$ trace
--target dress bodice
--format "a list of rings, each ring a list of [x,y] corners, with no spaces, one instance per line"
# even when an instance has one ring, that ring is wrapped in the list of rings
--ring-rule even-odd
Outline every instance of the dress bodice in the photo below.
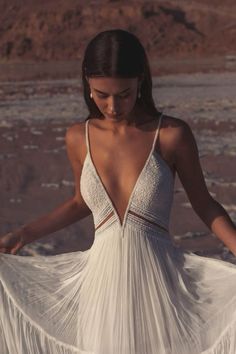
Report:
[[[135,227],[158,227],[165,231],[168,231],[169,220],[173,197],[174,178],[171,170],[167,163],[155,149],[156,142],[160,128],[161,122],[163,115],[161,115],[155,135],[151,150],[139,175],[133,189],[129,199],[122,224],[115,207],[106,190],[103,184],[91,157],[89,139],[88,126],[89,120],[86,121],[86,136],[87,152],[82,170],[80,184],[82,197],[92,212],[94,220],[95,229],[96,233],[116,223],[123,231],[127,224],[131,224]]]

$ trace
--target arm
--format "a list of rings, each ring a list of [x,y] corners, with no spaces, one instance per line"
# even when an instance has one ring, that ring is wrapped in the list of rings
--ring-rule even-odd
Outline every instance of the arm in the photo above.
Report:
[[[91,214],[91,210],[88,208],[83,199],[80,192],[80,179],[82,168],[82,164],[78,152],[83,138],[82,134],[83,129],[82,124],[78,124],[67,129],[66,138],[66,143],[67,153],[73,170],[75,181],[75,195],[52,211],[25,225],[13,232],[2,237],[0,241],[0,250],[7,251],[13,253],[24,245],[63,228]],[[6,246],[6,244],[10,240],[6,237],[11,234],[14,236],[13,244]],[[16,246],[16,241],[18,242],[18,246]],[[13,247],[15,251],[11,252]]]
[[[190,202],[195,212],[207,226],[230,250],[236,256],[236,228],[226,211],[210,194],[206,186],[199,159],[198,150],[194,136],[189,126],[186,122],[182,121],[175,137],[175,166],[181,182],[188,196]]]

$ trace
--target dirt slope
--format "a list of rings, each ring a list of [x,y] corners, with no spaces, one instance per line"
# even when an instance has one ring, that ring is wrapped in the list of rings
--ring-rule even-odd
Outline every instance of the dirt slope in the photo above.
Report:
[[[234,0],[222,1],[218,0],[194,1],[188,0],[124,1],[112,1],[40,0],[13,0],[9,1],[3,0],[0,3],[0,57],[2,61],[49,60],[72,60],[81,58],[85,46],[89,39],[99,31],[112,28],[123,28],[131,31],[139,36],[151,57],[173,57],[180,58],[187,57],[236,54],[236,4]]]

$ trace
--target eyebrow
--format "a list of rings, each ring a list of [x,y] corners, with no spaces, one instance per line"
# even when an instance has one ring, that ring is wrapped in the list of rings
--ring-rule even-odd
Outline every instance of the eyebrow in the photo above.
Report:
[[[106,95],[110,95],[108,93],[101,91],[95,88],[94,87],[94,91],[96,91],[96,92]],[[130,88],[129,87],[127,88],[126,89],[121,91],[118,93],[116,94],[120,94],[125,92],[129,90]]]

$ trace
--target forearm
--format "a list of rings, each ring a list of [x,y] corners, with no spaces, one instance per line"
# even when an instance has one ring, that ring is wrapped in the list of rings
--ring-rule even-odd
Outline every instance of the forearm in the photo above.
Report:
[[[221,204],[218,203],[215,199],[211,198],[208,203],[207,203],[199,210],[195,210],[198,215],[202,220],[217,237],[227,246],[234,255],[236,255],[236,228],[234,224],[230,218],[228,214]]]
[[[72,198],[67,201],[52,211],[31,222],[24,225],[19,229],[17,229],[14,233],[18,234],[22,239],[24,244],[32,242],[40,238],[55,232],[68,226],[90,214],[89,209],[82,206],[79,206],[73,198]]]

